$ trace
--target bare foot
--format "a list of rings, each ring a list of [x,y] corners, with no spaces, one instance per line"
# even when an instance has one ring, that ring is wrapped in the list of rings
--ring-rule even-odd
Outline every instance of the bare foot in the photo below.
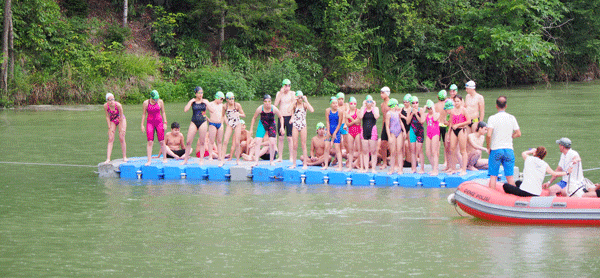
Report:
[[[236,161],[236,165],[240,165],[240,159],[237,159]]]
[[[301,168],[304,170],[308,169],[307,168],[307,165],[305,165]]]
[[[288,167],[290,169],[295,169],[296,167],[296,165],[294,164]]]
[[[224,164],[225,163],[221,162],[218,164],[218,167],[222,167]]]
[[[399,174],[397,175],[402,175],[403,173],[403,169],[399,169],[397,173]]]
[[[467,174],[468,173],[464,170],[462,171],[460,171],[459,176],[463,176]]]
[[[422,169],[418,171],[418,174],[425,174],[425,171]]]
[[[110,159],[108,159],[103,163],[106,164],[110,163]]]
[[[124,157],[123,160],[123,162],[128,162],[128,158],[126,157]]]
[[[184,161],[181,162],[180,165],[183,165],[187,164],[187,159],[185,158],[184,157]]]
[[[282,160],[282,159],[280,158],[279,158],[274,161],[278,163],[283,161]]]
[[[323,170],[327,170],[328,166],[329,165],[326,165],[321,168]]]
[[[147,161],[149,162],[145,163],[145,166],[149,166],[151,163],[151,161]]]
[[[393,170],[391,170],[386,174],[391,175],[393,174]]]
[[[258,162],[254,162],[256,163],[252,163],[251,166],[252,167],[258,166]]]
[[[167,163],[168,161],[166,158],[162,160],[163,164]]]
[[[270,163],[271,166],[274,166],[275,164],[274,160],[273,162],[272,160]]]
[[[371,171],[373,174],[377,173],[375,169],[371,169],[373,170]]]
[[[380,170],[383,170],[387,168],[387,165],[386,164],[382,164],[380,167]]]
[[[337,170],[341,172],[343,171],[343,168],[341,166],[341,164],[340,164]]]
[[[467,170],[472,171],[478,171],[478,169],[472,166],[468,166],[470,167],[467,167]]]
[[[436,171],[434,172],[432,172],[428,175],[433,176],[437,176],[438,174],[438,172]]]

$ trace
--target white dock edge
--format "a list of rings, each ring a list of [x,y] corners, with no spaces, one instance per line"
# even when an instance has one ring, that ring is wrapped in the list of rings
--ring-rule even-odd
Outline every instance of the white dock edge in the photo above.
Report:
[[[249,176],[251,172],[252,167],[248,166],[231,166],[230,169],[230,180],[233,181],[246,181],[250,180]]]

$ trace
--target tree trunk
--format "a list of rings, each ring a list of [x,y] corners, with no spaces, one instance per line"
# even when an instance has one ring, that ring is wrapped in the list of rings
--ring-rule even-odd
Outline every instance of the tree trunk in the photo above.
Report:
[[[127,26],[128,10],[128,0],[124,0],[123,13],[123,28],[126,28]]]
[[[5,0],[4,28],[3,36],[2,55],[2,64],[0,69],[2,77],[1,84],[1,88],[4,92],[8,91],[8,87],[7,83],[8,79],[8,67],[7,69],[8,63],[8,42],[10,25],[11,19],[10,21],[11,15],[11,0]]]
[[[9,38],[9,71],[8,78],[9,76],[12,80],[14,77],[15,54],[14,45],[14,32],[12,16],[10,17]]]
[[[219,30],[219,39],[218,56],[218,60],[219,64],[221,62],[222,54],[222,46],[224,42],[224,37],[225,19],[225,11],[222,11],[221,16],[221,22]]]

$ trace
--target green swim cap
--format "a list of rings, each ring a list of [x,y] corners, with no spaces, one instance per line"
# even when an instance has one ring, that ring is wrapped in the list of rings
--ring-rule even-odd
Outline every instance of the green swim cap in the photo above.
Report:
[[[395,108],[398,104],[398,103],[397,99],[393,98],[391,98],[388,102],[388,106],[391,108]]]
[[[159,94],[157,90],[152,90],[150,96],[151,94],[151,98],[156,100],[159,99]]]
[[[215,98],[215,99],[224,98],[226,97],[224,96],[223,92],[219,91],[217,93],[216,91]]]
[[[442,101],[446,99],[447,98],[447,94],[446,90],[442,90],[440,91],[439,91],[438,95],[438,99]]]
[[[336,96],[338,99],[342,98],[340,99],[345,99],[345,97],[344,93],[340,92],[338,92]]]
[[[325,128],[325,124],[321,122],[319,122],[318,124],[317,122],[316,128],[317,130],[323,128]]]
[[[432,100],[428,99],[425,106],[427,108],[433,108],[434,104],[434,102]]]
[[[234,93],[232,92],[227,92],[226,94],[226,98],[229,99],[234,97]]]
[[[403,99],[404,102],[411,102],[411,98],[412,98],[411,94],[406,94]]]
[[[355,97],[350,97],[349,99],[349,103],[355,103],[356,105],[357,101]]]
[[[419,100],[417,96],[412,96],[411,99],[410,103],[411,102],[412,103],[420,101]]]
[[[458,88],[456,84],[452,84],[449,89],[452,90],[458,90]]]
[[[452,100],[451,99],[447,99],[444,106],[444,110],[454,109],[452,108],[454,108],[454,104]]]
[[[298,99],[298,97],[303,97],[304,96],[302,91],[298,90],[299,91],[296,91],[295,95]]]
[[[282,86],[289,85],[291,84],[291,81],[288,79],[284,79],[282,82]]]
[[[335,101],[337,102],[337,98],[334,96],[333,95],[330,99],[330,104]]]
[[[365,99],[367,101],[373,101],[373,97],[371,95],[367,95]]]

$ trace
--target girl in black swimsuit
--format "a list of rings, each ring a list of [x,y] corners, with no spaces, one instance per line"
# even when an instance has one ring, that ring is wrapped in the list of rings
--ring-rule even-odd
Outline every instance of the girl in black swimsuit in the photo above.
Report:
[[[193,113],[187,135],[186,144],[186,151],[184,156],[184,160],[181,164],[186,164],[190,156],[191,152],[191,148],[193,140],[197,132],[199,132],[199,150],[204,150],[204,144],[207,131],[206,112],[208,100],[203,99],[203,89],[200,87],[195,87],[195,93],[196,97],[190,100],[184,108],[184,112],[188,112],[191,107],[193,112]],[[203,163],[203,158],[200,158],[200,165],[204,164]]]

